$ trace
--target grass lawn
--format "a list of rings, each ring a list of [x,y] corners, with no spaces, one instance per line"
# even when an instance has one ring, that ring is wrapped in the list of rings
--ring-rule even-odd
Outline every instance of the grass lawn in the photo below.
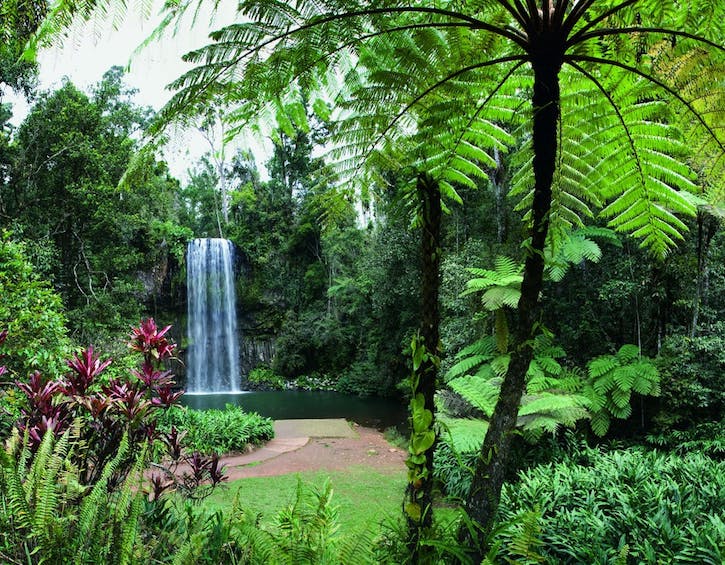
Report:
[[[241,479],[227,484],[204,501],[204,506],[211,510],[229,511],[238,496],[240,507],[247,511],[262,514],[261,523],[272,523],[279,511],[294,502],[298,479],[308,488],[323,489],[326,480],[330,480],[333,490],[332,504],[338,509],[338,523],[342,532],[350,534],[367,530],[375,535],[380,531],[380,522],[391,517],[397,520],[402,514],[401,507],[406,481],[405,470],[382,472],[361,466],[341,471],[327,471],[305,472],[287,475]]]

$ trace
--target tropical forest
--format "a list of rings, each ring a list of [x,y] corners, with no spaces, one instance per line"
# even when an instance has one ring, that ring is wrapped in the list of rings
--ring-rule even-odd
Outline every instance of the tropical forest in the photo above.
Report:
[[[188,0],[0,0],[0,564],[675,564],[725,564],[725,1],[719,0]],[[70,71],[73,55],[59,60],[59,80],[44,83],[43,70],[52,49],[120,30],[129,17],[144,23],[125,67],[96,47],[104,71],[82,85]],[[148,105],[132,71],[154,79],[149,54],[171,53],[192,30],[203,30],[201,43],[172,56],[182,67],[166,84],[162,102]]]

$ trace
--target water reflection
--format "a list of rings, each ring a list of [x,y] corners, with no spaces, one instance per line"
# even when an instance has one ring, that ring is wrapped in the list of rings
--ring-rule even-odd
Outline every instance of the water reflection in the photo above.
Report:
[[[364,426],[373,427],[381,430],[393,426],[398,427],[406,421],[406,411],[402,400],[385,398],[350,396],[332,392],[290,391],[276,391],[272,392],[253,392],[208,394],[188,393],[182,397],[182,404],[197,409],[223,409],[226,404],[238,405],[248,411],[275,419],[328,418],[345,418]]]

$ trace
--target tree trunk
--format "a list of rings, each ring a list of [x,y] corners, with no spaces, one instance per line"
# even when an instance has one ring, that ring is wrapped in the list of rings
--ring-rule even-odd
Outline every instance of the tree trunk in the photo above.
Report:
[[[424,347],[426,354],[416,369],[415,354],[412,381],[411,420],[413,420],[410,451],[411,455],[407,462],[409,470],[409,482],[406,490],[404,507],[408,528],[408,546],[412,563],[426,563],[430,547],[421,545],[421,539],[432,524],[432,463],[436,437],[432,435],[435,421],[434,402],[439,360],[439,324],[440,318],[438,301],[440,282],[440,235],[442,214],[439,183],[429,175],[422,172],[417,179],[417,189],[421,204],[422,234],[421,247],[422,261],[420,346]],[[430,420],[426,419],[423,428],[416,424],[416,410],[420,414],[425,412],[430,414]],[[424,440],[426,436],[433,438],[432,443]],[[422,401],[422,405],[416,402],[416,398]],[[426,446],[421,450],[420,445]]]
[[[539,296],[542,289],[544,266],[544,250],[548,229],[552,195],[552,184],[557,152],[557,135],[560,112],[558,75],[561,58],[556,50],[554,39],[548,46],[543,38],[542,53],[532,61],[535,79],[532,101],[533,105],[534,197],[532,206],[533,220],[530,245],[527,250],[518,311],[518,322],[508,371],[502,383],[499,397],[476,465],[470,494],[466,506],[469,517],[481,528],[480,537],[477,541],[471,531],[461,530],[461,539],[472,547],[475,563],[480,562],[488,544],[488,537],[493,527],[502,489],[521,398],[526,386],[526,375],[533,356],[533,339],[541,308]]]
[[[690,337],[693,338],[697,336],[701,305],[706,305],[709,281],[709,257],[710,245],[719,228],[719,221],[715,218],[709,216],[706,210],[699,209],[697,214],[698,232],[697,255],[697,270],[695,294],[693,302],[693,312],[691,326]]]

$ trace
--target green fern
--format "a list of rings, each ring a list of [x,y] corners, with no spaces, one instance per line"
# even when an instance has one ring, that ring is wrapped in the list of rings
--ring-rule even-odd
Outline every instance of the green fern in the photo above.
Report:
[[[37,453],[24,489],[35,499],[28,502],[35,505],[35,514],[32,525],[32,530],[37,534],[53,529],[56,521],[59,517],[59,474],[67,457],[70,439],[70,431],[66,431],[56,443],[51,433],[46,435]],[[49,535],[46,537],[52,540],[55,536]],[[44,448],[48,451],[41,455]]]
[[[105,466],[98,480],[89,493],[84,499],[80,507],[78,529],[78,540],[95,539],[95,534],[98,530],[98,522],[106,508],[108,491],[108,481],[117,470],[129,449],[128,436],[124,434],[116,454]],[[79,548],[77,562],[82,564],[85,557],[83,548]]]
[[[466,288],[461,296],[479,292],[482,292],[482,302],[485,310],[494,311],[504,307],[516,308],[521,295],[520,291],[523,267],[507,257],[500,256],[495,259],[495,266],[494,270],[471,268],[467,270],[476,277],[466,282]]]
[[[588,366],[589,381],[582,391],[589,401],[592,414],[591,427],[596,434],[602,436],[607,432],[612,417],[625,418],[631,416],[631,394],[659,396],[659,375],[655,366],[648,358],[640,356],[639,350],[635,345],[628,344],[621,347],[617,354],[601,356],[591,361]]]
[[[551,244],[545,250],[546,273],[548,278],[555,282],[561,281],[572,265],[577,265],[587,261],[598,263],[602,254],[601,249],[593,238],[602,239],[621,248],[621,243],[612,230],[602,228],[586,227],[570,231],[566,230],[555,237],[550,235]],[[555,234],[557,230],[551,230],[551,234]]]
[[[552,433],[560,426],[572,427],[578,420],[589,418],[590,399],[581,393],[582,381],[578,373],[564,370],[558,360],[566,355],[563,349],[553,345],[549,339],[540,336],[536,341],[534,358],[530,364],[527,376],[527,393],[523,396],[516,424],[534,440],[543,432]],[[488,418],[492,415],[499,393],[501,382],[508,369],[509,355],[496,353],[493,338],[487,337],[461,351],[458,356],[461,360],[452,366],[447,373],[447,386]]]
[[[523,395],[516,424],[534,440],[542,433],[553,433],[559,426],[572,427],[580,420],[589,419],[592,430],[600,436],[607,432],[612,418],[628,418],[631,414],[631,394],[659,396],[659,377],[656,368],[648,358],[640,357],[638,348],[630,344],[622,346],[617,354],[597,357],[589,363],[586,376],[579,370],[565,370],[557,359],[565,358],[565,351],[540,335],[536,341],[534,358],[530,364],[527,376],[527,392]],[[447,373],[447,386],[488,418],[492,415],[498,396],[500,384],[508,366],[508,355],[496,354],[494,339],[488,336],[458,353],[459,360]]]

